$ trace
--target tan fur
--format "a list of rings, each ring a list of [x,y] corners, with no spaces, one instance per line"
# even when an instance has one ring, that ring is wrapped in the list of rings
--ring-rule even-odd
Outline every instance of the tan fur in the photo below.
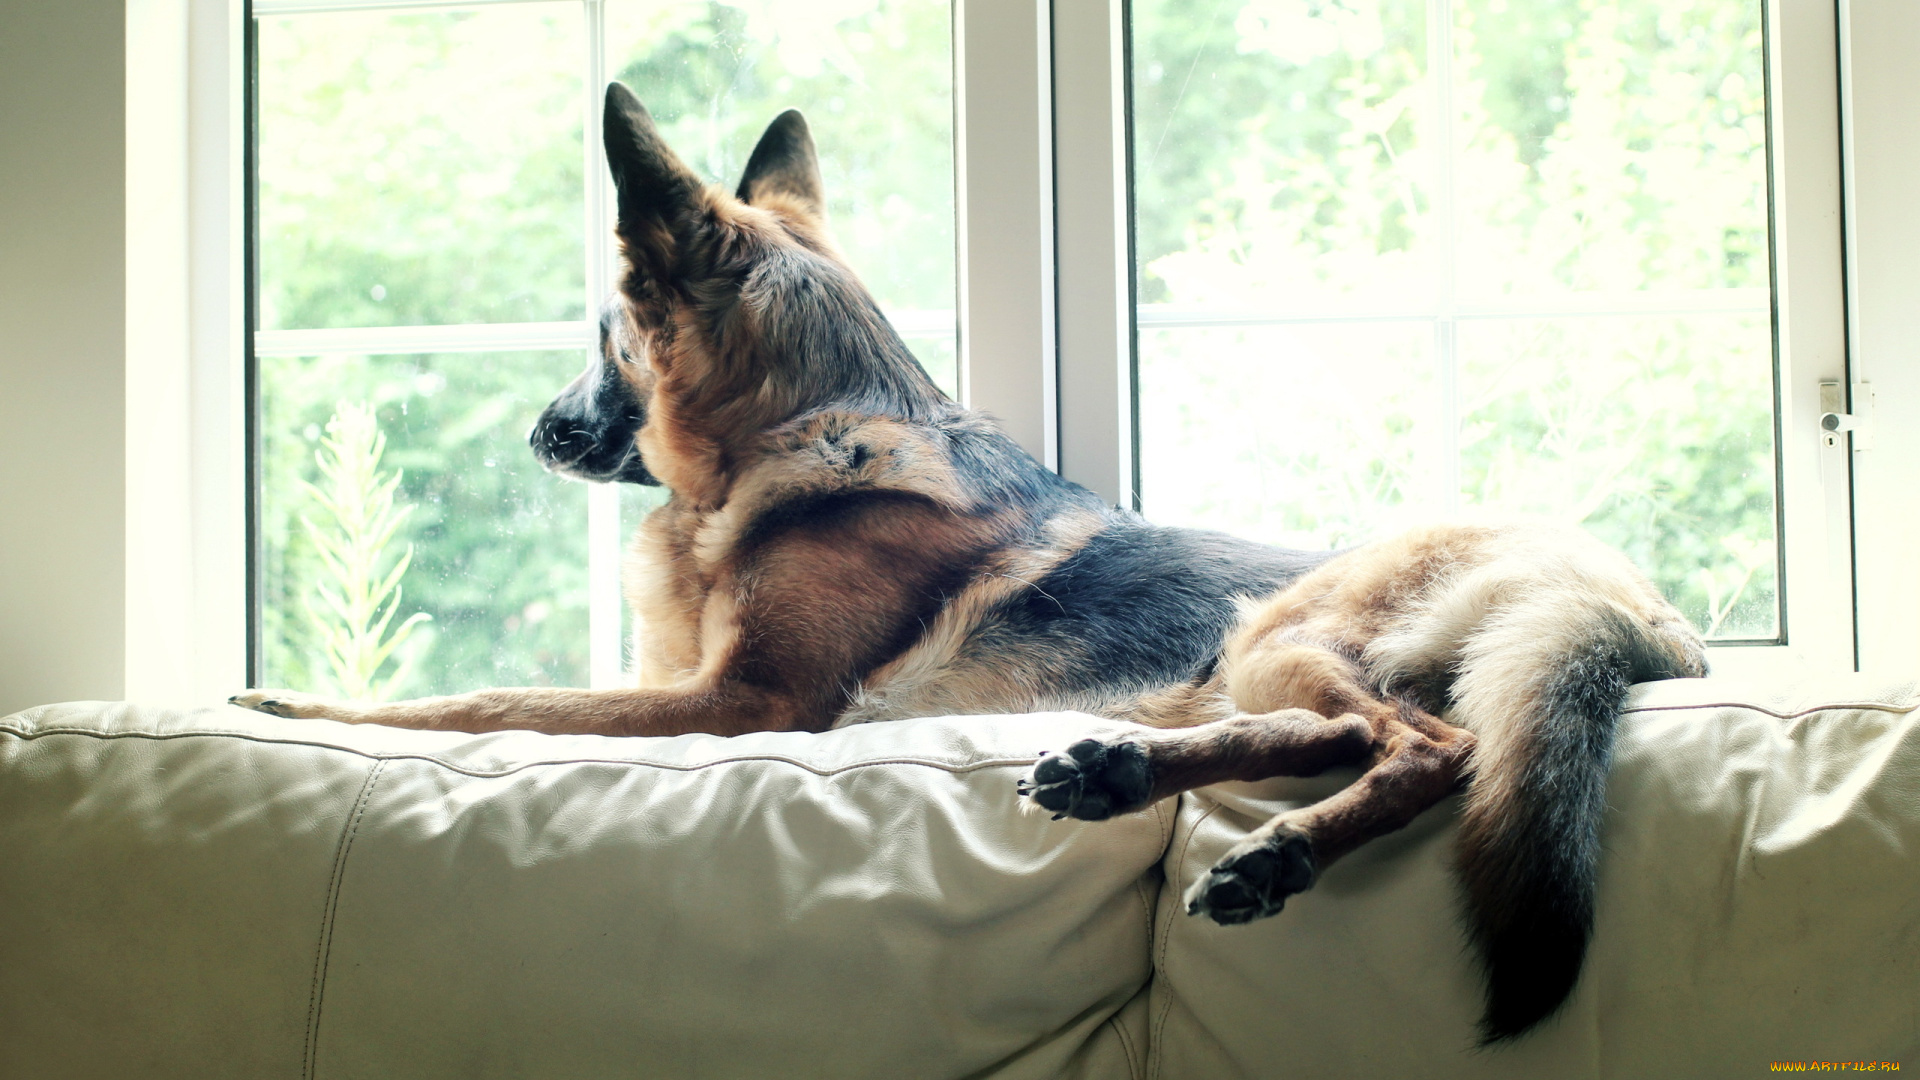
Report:
[[[1598,615],[1625,619],[1649,642],[1665,642],[1670,673],[1703,674],[1705,661],[1697,635],[1626,559],[1577,530],[1540,524],[1432,525],[1339,555],[1273,595],[1244,602],[1242,622],[1225,644],[1220,671],[1204,684],[1169,688],[1132,700],[1114,713],[1172,730],[1127,737],[1151,755],[1153,800],[1218,781],[1310,774],[1336,764],[1362,764],[1361,780],[1323,802],[1278,816],[1235,848],[1220,865],[1297,836],[1308,844],[1319,869],[1367,840],[1402,827],[1472,774],[1480,774],[1468,806],[1468,834],[1480,820],[1498,820],[1516,796],[1510,785],[1546,710],[1534,696],[1591,634]],[[1195,883],[1194,896],[1203,895],[1211,878]],[[1444,719],[1429,710],[1451,702]]]
[[[1414,530],[1343,555],[1312,572],[1261,605],[1226,643],[1224,666],[1227,691],[1241,711],[1258,712],[1293,707],[1328,711],[1312,697],[1329,683],[1329,668],[1343,655],[1358,661],[1368,688],[1375,693],[1458,674],[1447,721],[1479,736],[1475,764],[1504,777],[1504,758],[1523,751],[1525,725],[1541,711],[1528,696],[1547,681],[1542,665],[1558,664],[1577,636],[1591,632],[1584,611],[1614,611],[1652,630],[1684,621],[1623,556],[1576,529],[1537,524],[1441,525]],[[1675,670],[1703,671],[1697,638],[1684,633],[1671,638]],[[1503,792],[1483,786],[1476,799],[1498,800]]]
[[[1046,656],[1009,657],[1004,652],[969,661],[961,651],[989,610],[1021,591],[1038,588],[1034,583],[1081,548],[1102,524],[1093,515],[1062,515],[1046,523],[1042,544],[1032,548],[1009,548],[997,553],[990,567],[945,606],[910,649],[872,674],[862,685],[851,707],[835,722],[837,726],[922,716],[992,713],[1011,701],[1034,703],[1033,708],[1073,708],[1075,703],[1048,700],[1046,670],[1059,659]]]
[[[799,426],[779,429],[754,450],[727,491],[724,504],[704,515],[691,547],[695,559],[704,569],[722,564],[737,545],[743,528],[771,506],[797,497],[843,491],[893,491],[920,496],[955,511],[964,508],[948,458],[935,447],[925,431],[895,422],[843,414],[813,416]]]

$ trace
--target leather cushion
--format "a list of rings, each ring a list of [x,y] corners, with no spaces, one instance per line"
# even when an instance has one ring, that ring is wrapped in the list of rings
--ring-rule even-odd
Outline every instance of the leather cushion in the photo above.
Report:
[[[1291,1075],[1320,1077],[1527,1078],[1749,1077],[1780,1061],[1920,1061],[1920,695],[1913,682],[1850,677],[1796,684],[1713,679],[1636,686],[1620,735],[1609,786],[1595,935],[1580,982],[1562,1014],[1506,1048],[1471,1050],[1482,992],[1459,928],[1457,891],[1450,872],[1455,807],[1451,801],[1339,862],[1272,920],[1222,928],[1177,911],[1179,893],[1266,816],[1336,790],[1352,776],[1218,786],[1183,799],[1163,893],[1150,1033],[1153,1077],[1207,1080]]]
[[[1014,781],[1040,751],[1114,724],[1071,714],[924,720],[809,734],[623,739],[514,732],[477,736],[281,720],[226,707],[186,713],[80,702],[25,711],[0,723],[0,1076],[359,1077],[1136,1076],[1157,867],[1172,825],[1172,804],[1100,825],[1051,820],[1017,806]]]

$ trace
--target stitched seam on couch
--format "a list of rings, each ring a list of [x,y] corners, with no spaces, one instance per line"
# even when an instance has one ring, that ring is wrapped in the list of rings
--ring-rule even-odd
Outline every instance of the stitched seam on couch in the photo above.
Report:
[[[1039,755],[1011,758],[996,758],[962,764],[931,759],[904,757],[869,759],[830,768],[819,767],[791,757],[772,754],[750,754],[693,763],[666,762],[640,758],[595,757],[547,759],[520,763],[498,770],[485,770],[459,765],[427,753],[383,753],[326,743],[295,739],[278,739],[237,732],[107,732],[83,728],[23,729],[0,724],[0,732],[26,740],[55,735],[69,735],[103,739],[141,738],[155,740],[195,738],[230,739],[267,745],[299,746],[340,752],[378,761],[412,760],[426,762],[457,773],[478,778],[500,778],[538,767],[588,764],[633,766],[685,773],[745,762],[769,762],[789,765],[825,777],[866,768],[905,765],[929,768],[956,774],[996,768],[1033,766]]]
[[[1158,937],[1157,928],[1156,895],[1151,895],[1146,881],[1152,868],[1134,878],[1132,889],[1142,906],[1145,953],[1150,960],[1145,983],[1137,992],[1150,993],[1157,972],[1153,959]],[[1120,1019],[1126,1008],[1125,1004],[1107,1021],[1120,1041],[1128,1061],[1130,1080],[1145,1080],[1149,1069],[1147,1058],[1136,1046]],[[1171,838],[1173,817],[1163,809],[1169,801],[1177,803],[1179,796],[1171,800],[1162,800],[1150,805],[1160,829],[1158,846],[1163,858]]]
[[[1154,899],[1149,896],[1146,884],[1147,872],[1134,878],[1133,891],[1143,906],[1145,951],[1150,960],[1145,983],[1136,991],[1150,993],[1155,976],[1155,971],[1152,959],[1156,942],[1156,913]],[[1121,1019],[1127,1007],[1125,1003],[1107,1021],[1120,1041],[1128,1061],[1130,1080],[1145,1080],[1148,1066],[1144,1056],[1136,1048]],[[1164,858],[1167,841],[1164,837],[1159,846]]]
[[[1104,1026],[1111,1027],[1120,1043],[1127,1061],[1130,1080],[1145,1080],[1144,1064],[1140,1057],[1133,1041],[1126,1031],[1121,1019],[1126,1009],[1124,1002],[1120,1009],[1108,1018]]]
[[[1169,981],[1168,990],[1158,1017],[1153,1018],[1149,1034],[1149,1053],[1148,1074],[1149,1080],[1159,1075],[1164,1045],[1164,1027],[1170,1015],[1173,1002],[1173,992]],[[1183,842],[1178,857],[1173,860],[1174,875],[1162,886],[1179,889],[1184,880],[1184,871],[1192,841],[1206,821],[1222,807],[1216,802],[1197,819]],[[1159,934],[1151,977],[1156,983],[1166,978],[1165,960],[1172,936],[1171,930],[1173,922],[1180,914],[1179,898],[1176,894],[1165,933]]]
[[[1147,884],[1147,872],[1134,879],[1133,890],[1143,906],[1146,953],[1149,958],[1148,985],[1153,981],[1157,967],[1152,961],[1160,938],[1157,923],[1157,893],[1150,894]],[[1173,837],[1177,814],[1168,812],[1168,805],[1177,806],[1184,796],[1176,796],[1150,804],[1158,826],[1158,848],[1164,858]],[[1166,887],[1162,868],[1162,890]]]
[[[1628,713],[1732,708],[1761,713],[1779,719],[1793,719],[1825,711],[1872,711],[1896,713],[1908,713],[1920,707],[1920,702],[1891,703],[1887,702],[1830,702],[1812,706],[1793,712],[1784,712],[1752,703],[1727,701],[1669,705],[1655,705],[1632,707],[1622,710],[1623,714]]]
[[[337,846],[324,905],[314,964],[302,1075],[305,1080],[314,1080],[317,1070],[317,1050],[327,971],[337,908],[349,852],[373,790],[387,762],[380,760],[373,763],[345,823]]]

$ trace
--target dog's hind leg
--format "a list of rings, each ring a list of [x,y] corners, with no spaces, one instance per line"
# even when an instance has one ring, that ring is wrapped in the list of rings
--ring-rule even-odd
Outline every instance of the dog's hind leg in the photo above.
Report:
[[[1467,773],[1476,739],[1469,732],[1445,723],[1408,700],[1388,700],[1372,686],[1357,663],[1336,650],[1282,632],[1246,643],[1232,658],[1227,683],[1237,702],[1244,706],[1305,705],[1327,714],[1348,714],[1368,721],[1372,749],[1366,771],[1355,783],[1317,804],[1279,815],[1238,843],[1186,895],[1189,914],[1205,914],[1221,924],[1241,923],[1279,912],[1287,896],[1308,889],[1328,865],[1367,841],[1402,828],[1457,787]]]
[[[1176,731],[1147,731],[1102,739],[1083,739],[1060,752],[1044,754],[1021,784],[1021,791],[1058,816],[1100,821],[1190,789],[1229,780],[1255,780],[1275,776],[1312,776],[1334,766],[1361,763],[1368,758],[1373,742],[1372,726],[1363,718],[1349,713],[1332,719],[1306,709],[1293,708],[1257,715],[1243,715]]]
[[[1409,706],[1400,707],[1404,718],[1385,724],[1385,739],[1377,744],[1370,768],[1353,784],[1319,803],[1278,815],[1244,838],[1189,889],[1185,897],[1189,914],[1203,914],[1226,926],[1277,914],[1288,896],[1308,889],[1326,867],[1365,842],[1407,826],[1418,815],[1453,791],[1466,775],[1474,737]]]
[[[1233,924],[1277,913],[1288,895],[1308,889],[1324,867],[1369,839],[1400,829],[1459,785],[1470,758],[1475,738],[1409,703],[1388,700],[1370,687],[1358,665],[1333,648],[1282,635],[1258,643],[1235,657],[1226,683],[1241,708],[1264,710],[1192,728],[1085,740],[1039,761],[1022,786],[1040,805],[1066,816],[1098,820],[1186,790],[1222,781],[1313,774],[1338,764],[1366,764],[1367,772],[1354,784],[1322,802],[1275,818],[1234,848],[1189,892],[1189,911]]]

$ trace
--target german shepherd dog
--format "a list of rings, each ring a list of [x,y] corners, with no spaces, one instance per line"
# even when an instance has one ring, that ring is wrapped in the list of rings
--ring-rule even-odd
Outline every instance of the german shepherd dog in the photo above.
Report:
[[[1044,754],[1020,785],[1033,804],[1094,822],[1206,784],[1360,766],[1360,779],[1326,801],[1276,816],[1234,848],[1184,896],[1189,912],[1231,925],[1273,915],[1338,858],[1468,784],[1457,852],[1470,936],[1488,983],[1482,1040],[1510,1040],[1558,1009],[1576,981],[1590,933],[1604,791],[1616,722],[1632,682],[1705,674],[1701,638],[1622,556],[1579,533],[1535,526],[1433,527],[1339,553],[1285,551],[1216,533],[1151,525],[1039,466],[986,417],[950,401],[924,373],[829,239],[813,142],[798,112],[782,113],[758,142],[735,194],[705,184],[672,153],[638,99],[618,83],[607,90],[604,129],[627,271],[603,316],[600,355],[542,414],[529,439],[550,470],[580,479],[665,485],[672,497],[638,528],[624,579],[637,618],[638,687],[626,689],[507,688],[387,704],[333,702],[282,691],[251,691],[234,702],[277,715],[477,732],[511,728],[620,735],[807,730],[918,716],[1076,710],[1141,723],[1139,730]]]

